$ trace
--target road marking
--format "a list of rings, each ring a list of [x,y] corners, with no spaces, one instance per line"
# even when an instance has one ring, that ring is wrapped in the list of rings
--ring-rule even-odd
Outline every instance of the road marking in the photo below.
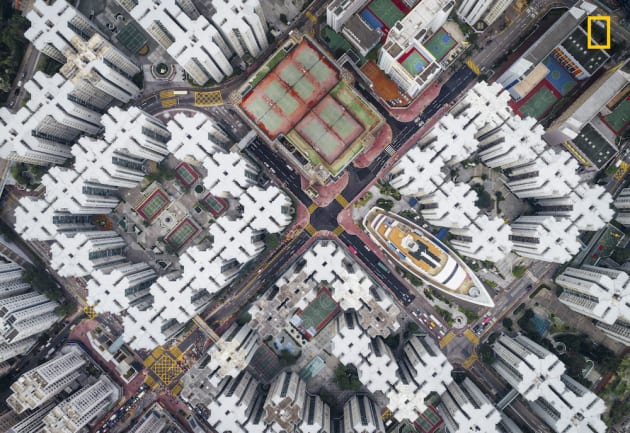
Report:
[[[333,233],[335,236],[339,236],[340,234],[344,232],[344,228],[343,227],[339,225],[334,229]]]
[[[316,210],[318,207],[316,203],[312,203],[308,208],[308,210],[309,214],[313,214]]]
[[[395,154],[395,149],[390,145],[389,145],[385,148],[385,152],[392,156]]]
[[[480,68],[476,65],[472,59],[468,59],[465,63],[476,75],[480,75]]]
[[[464,333],[464,334],[472,343],[476,345],[479,341],[479,337],[473,333],[470,329],[466,329]]]
[[[468,369],[477,361],[478,357],[473,353],[469,358],[464,361],[463,366],[466,369]]]
[[[305,229],[309,235],[313,236],[317,233],[317,229],[309,223],[305,228]]]
[[[349,203],[342,194],[338,194],[335,198],[336,201],[344,208],[346,208],[349,204]]]
[[[161,105],[163,108],[167,108],[177,105],[178,101],[177,98],[172,98],[174,99],[166,99],[161,101]]]
[[[449,331],[439,342],[439,344],[440,348],[444,348],[455,336],[452,332]]]
[[[309,11],[307,11],[306,14],[307,18],[314,24],[318,23],[317,22],[317,17],[316,17]]]
[[[174,90],[164,90],[159,92],[160,99],[168,99],[174,97]]]
[[[626,173],[630,167],[630,165],[624,161],[621,161],[619,166],[614,176],[615,179],[619,181],[623,180],[624,177]]]
[[[223,101],[220,89],[215,91],[207,92],[194,92],[194,105],[200,107],[207,107],[214,106],[223,105]]]
[[[86,305],[83,309],[84,313],[86,314],[87,318],[91,320],[95,318],[97,315],[97,314],[94,309],[94,307],[90,305]]]

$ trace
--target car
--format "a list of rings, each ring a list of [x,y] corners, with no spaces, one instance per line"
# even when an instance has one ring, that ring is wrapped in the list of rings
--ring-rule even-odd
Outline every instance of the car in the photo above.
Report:
[[[525,289],[526,291],[530,291],[533,287],[533,285],[529,284],[531,285],[528,285]]]
[[[492,319],[492,317],[490,316],[486,317],[482,322],[482,326],[487,326],[485,325],[489,324]]]
[[[357,251],[355,247],[351,245],[348,246],[349,251],[356,255],[357,253]]]

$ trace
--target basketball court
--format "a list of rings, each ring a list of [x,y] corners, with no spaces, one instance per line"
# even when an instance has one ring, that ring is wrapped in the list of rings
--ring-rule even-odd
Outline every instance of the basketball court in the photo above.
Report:
[[[178,250],[192,239],[199,231],[197,225],[188,218],[186,218],[180,222],[165,238],[168,243]]]
[[[425,58],[414,48],[413,48],[399,59],[399,63],[413,76],[418,75],[430,62]]]
[[[116,35],[116,39],[127,49],[131,52],[135,54],[139,53],[142,48],[147,44],[147,40],[144,32],[140,26],[136,22],[131,21],[122,28]]]
[[[157,188],[156,190],[143,200],[141,204],[136,209],[137,213],[148,222],[152,221],[171,203],[166,193],[161,188]]]
[[[576,85],[576,81],[571,76],[556,60],[549,56],[543,60],[545,66],[550,70],[546,77],[546,81],[552,86],[563,96],[567,95]]]
[[[441,61],[456,44],[455,40],[451,36],[450,34],[443,29],[439,29],[424,45],[425,47],[438,62]]]
[[[276,375],[280,372],[281,368],[278,357],[266,344],[261,344],[254,354],[250,362],[249,366],[256,372],[258,377],[265,382],[269,382],[274,379]]]

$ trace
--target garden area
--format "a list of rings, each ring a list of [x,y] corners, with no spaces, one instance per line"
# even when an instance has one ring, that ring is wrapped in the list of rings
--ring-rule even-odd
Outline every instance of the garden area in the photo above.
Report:
[[[19,12],[13,9],[13,2],[7,1],[1,1],[0,6],[0,103],[4,103],[8,98],[8,93],[16,76],[27,46],[28,42],[23,35],[26,30],[29,26],[28,20],[22,16]]]

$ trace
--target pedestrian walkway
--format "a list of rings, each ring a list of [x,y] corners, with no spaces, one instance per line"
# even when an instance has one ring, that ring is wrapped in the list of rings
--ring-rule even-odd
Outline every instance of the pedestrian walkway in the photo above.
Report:
[[[394,155],[396,151],[395,150],[391,145],[389,145],[385,148],[385,152],[392,156]]]

